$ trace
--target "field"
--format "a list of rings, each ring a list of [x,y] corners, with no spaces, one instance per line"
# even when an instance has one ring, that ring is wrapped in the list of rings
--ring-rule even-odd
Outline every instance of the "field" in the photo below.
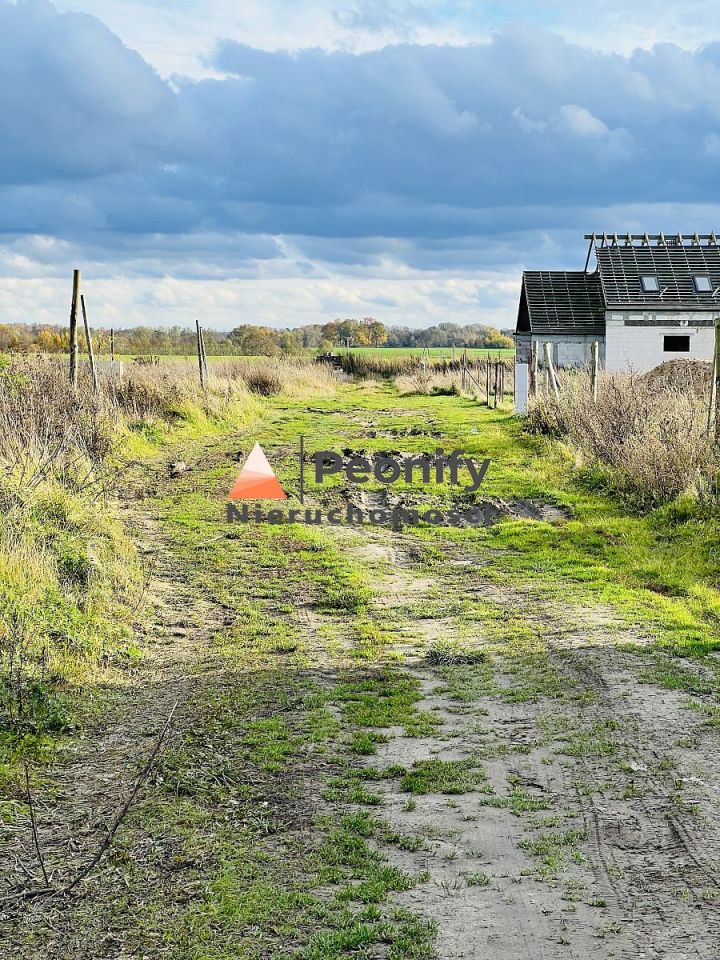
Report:
[[[388,358],[405,357],[416,357],[421,358],[425,353],[425,349],[421,347],[351,347],[348,352],[363,356]],[[489,356],[493,358],[502,357],[514,357],[515,349],[501,349],[467,348],[467,357],[478,358]],[[464,351],[463,347],[429,347],[426,354],[435,359],[460,359]],[[337,352],[347,352],[339,347]]]
[[[375,960],[496,960],[716,956],[718,937],[720,650],[719,522],[716,510],[686,494],[642,509],[557,438],[525,432],[507,405],[494,410],[462,392],[402,392],[392,379],[356,382],[310,366],[260,363],[218,367],[207,398],[176,373],[161,390],[149,369],[113,397],[115,446],[101,460],[113,483],[91,502],[66,468],[20,497],[23,486],[6,479],[5,500],[13,503],[15,531],[0,549],[4,651],[14,630],[33,628],[22,658],[5,663],[6,714],[0,746],[1,824],[0,954],[27,960],[148,957],[178,960]],[[352,483],[339,474],[320,484],[307,462],[304,505],[298,504],[300,436],[307,450],[393,458],[458,448],[490,466],[478,492],[413,476],[394,485]],[[262,503],[263,509],[372,511],[365,525],[232,522],[226,514],[228,491],[258,441],[291,500]],[[475,505],[483,516],[478,527],[387,522],[392,509],[458,511]]]
[[[422,358],[425,353],[424,348],[400,347],[363,347],[341,348],[334,348],[334,352],[342,354],[347,353],[373,358],[390,359],[412,357]],[[499,357],[510,358],[514,356],[514,349],[494,349],[468,348],[466,352],[469,358],[477,359],[489,356],[494,359]],[[464,351],[462,347],[452,348],[433,347],[427,349],[427,354],[430,358],[438,360],[460,359]],[[182,356],[178,355],[164,355],[160,357],[161,362],[182,361],[197,362],[195,355]],[[219,361],[225,359],[262,359],[258,357],[248,358],[241,356],[208,356],[208,362]],[[134,355],[122,355],[118,354],[116,359],[129,361],[134,360]],[[307,351],[308,355],[314,355],[318,351]],[[100,359],[109,360],[108,356],[104,356]]]

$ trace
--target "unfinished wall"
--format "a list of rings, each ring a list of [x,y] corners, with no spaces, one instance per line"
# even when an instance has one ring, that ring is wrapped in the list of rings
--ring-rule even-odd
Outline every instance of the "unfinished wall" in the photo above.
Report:
[[[578,367],[591,364],[592,358],[592,343],[598,340],[600,347],[600,364],[604,364],[604,338],[600,336],[574,336],[533,334],[532,341],[537,344],[539,361],[541,367],[544,359],[544,346],[546,342],[553,344],[553,362],[557,369]]]
[[[693,359],[712,360],[714,345],[714,334],[713,317],[707,314],[667,313],[653,315],[608,313],[606,324],[606,367],[609,371],[632,370],[643,372],[651,369],[666,361],[678,359]],[[674,351],[665,349],[665,336],[689,336],[689,351]],[[688,321],[686,326],[681,326],[681,321]]]

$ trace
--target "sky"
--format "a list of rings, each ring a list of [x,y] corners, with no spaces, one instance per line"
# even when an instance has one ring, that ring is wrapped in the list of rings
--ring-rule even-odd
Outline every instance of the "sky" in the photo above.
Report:
[[[513,327],[522,268],[583,268],[587,231],[720,231],[720,7],[715,0],[608,0],[600,6],[560,0],[407,0],[68,0],[0,0],[0,322],[65,323],[73,268],[81,268],[91,322],[101,326],[192,325],[196,317],[217,330],[254,322],[281,328],[363,315],[414,328],[447,321]]]

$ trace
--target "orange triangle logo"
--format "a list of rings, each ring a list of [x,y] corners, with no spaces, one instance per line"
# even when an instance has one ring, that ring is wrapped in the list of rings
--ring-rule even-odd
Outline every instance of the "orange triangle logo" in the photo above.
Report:
[[[243,499],[288,499],[273,471],[260,445],[256,444],[247,459],[238,478],[229,494],[229,498],[234,500]]]

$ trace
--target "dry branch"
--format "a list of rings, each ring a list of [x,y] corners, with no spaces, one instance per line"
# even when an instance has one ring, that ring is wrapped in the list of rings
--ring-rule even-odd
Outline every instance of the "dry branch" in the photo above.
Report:
[[[29,780],[26,766],[26,775],[27,791],[29,800],[34,844],[41,866],[46,887],[32,890],[23,890],[0,899],[0,904],[15,901],[35,899],[46,896],[64,896],[70,893],[92,873],[110,847],[118,830],[131,808],[141,787],[151,772],[170,729],[178,704],[177,700],[171,710],[162,731],[155,744],[146,762],[137,778],[127,799],[114,816],[111,827],[96,853],[86,865],[80,869],[72,881],[62,887],[53,887],[49,885],[41,850],[29,788]]]
[[[34,811],[34,807],[30,785],[29,770],[26,762],[24,767],[26,794],[26,799],[28,804],[33,838],[33,842],[41,870],[46,887],[49,887],[49,880],[44,861]]]

